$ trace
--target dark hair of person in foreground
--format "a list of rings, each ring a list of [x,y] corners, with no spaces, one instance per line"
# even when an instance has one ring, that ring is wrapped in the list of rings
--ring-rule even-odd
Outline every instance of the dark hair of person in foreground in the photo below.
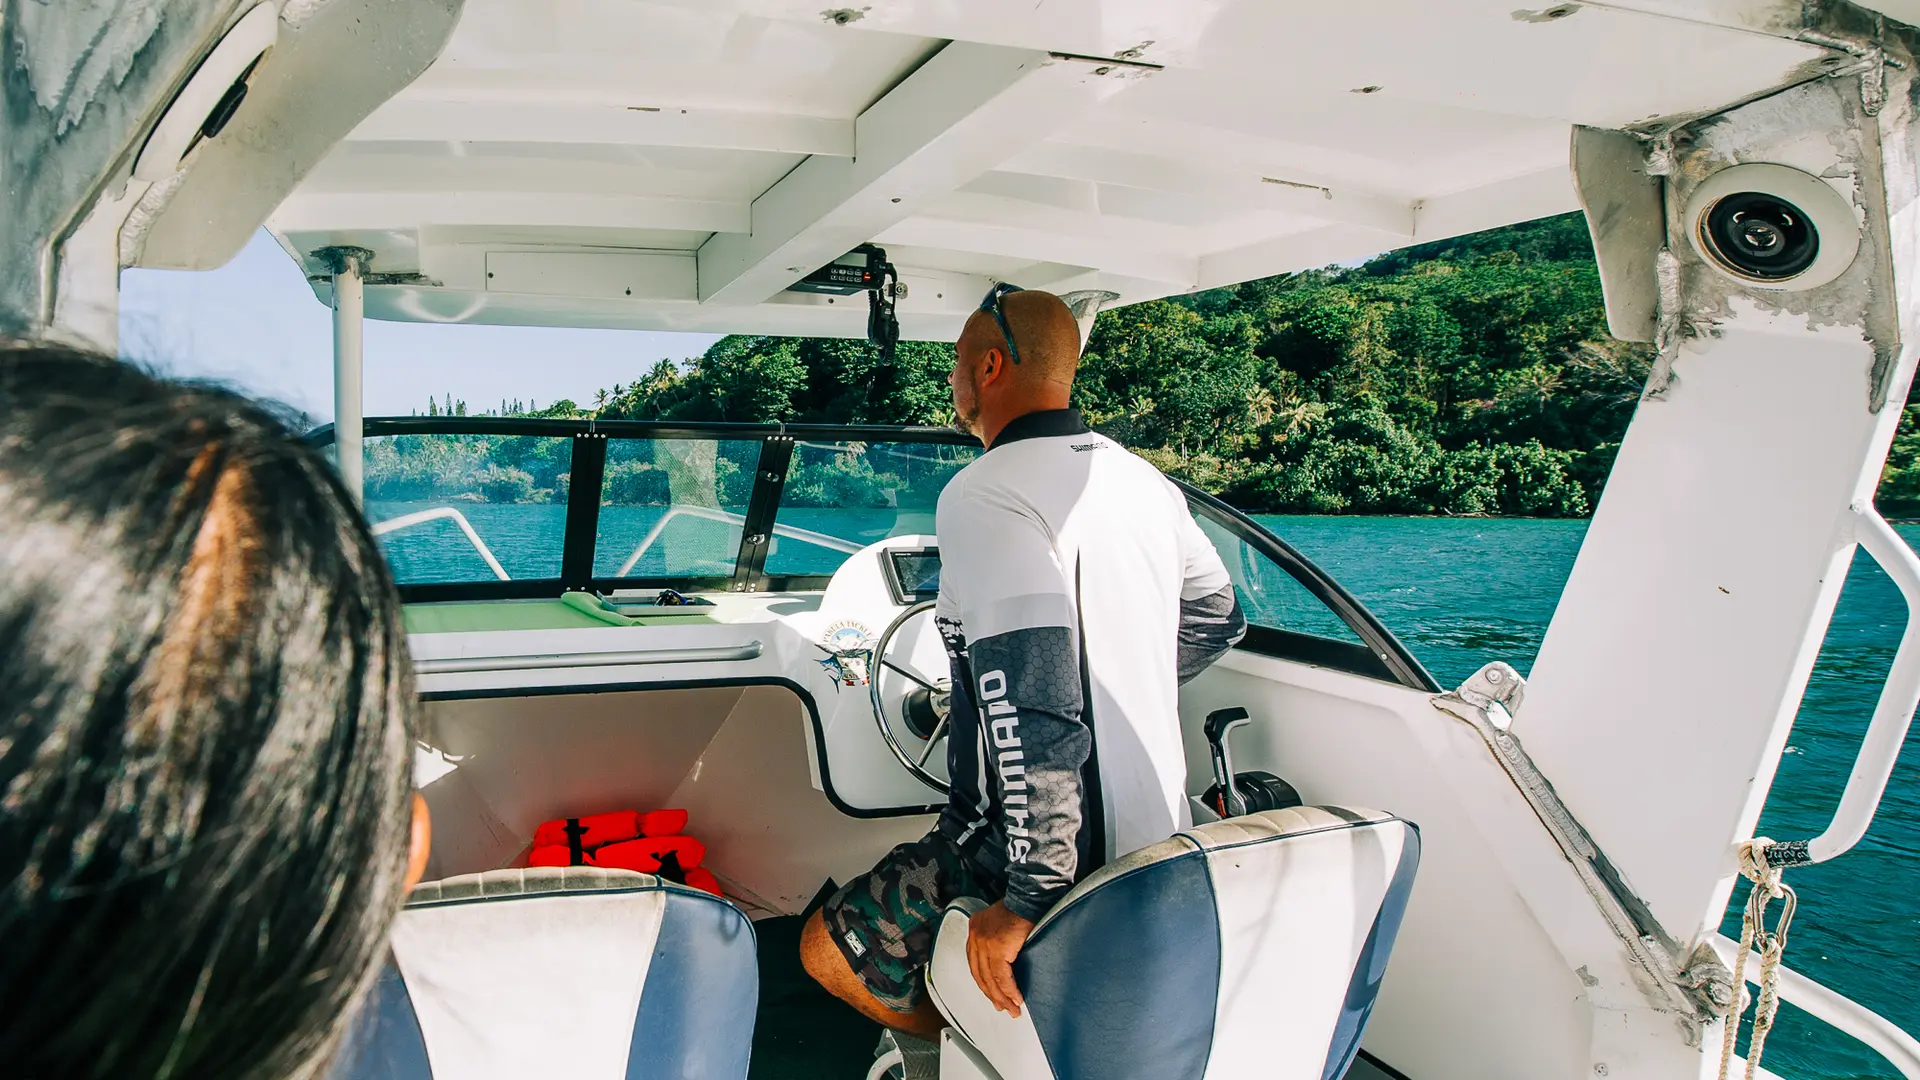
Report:
[[[408,862],[413,693],[396,595],[376,545],[328,465],[271,412],[229,391],[159,380],[127,364],[65,349],[0,343],[0,1073],[33,1078],[280,1078],[318,1076],[352,1007],[369,983],[404,893]]]

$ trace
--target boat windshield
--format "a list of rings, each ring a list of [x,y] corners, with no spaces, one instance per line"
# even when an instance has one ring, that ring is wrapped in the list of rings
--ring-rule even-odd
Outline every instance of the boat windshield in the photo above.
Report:
[[[367,512],[406,602],[551,598],[572,590],[790,592],[820,590],[852,554],[891,536],[934,536],[936,501],[947,483],[981,452],[977,442],[952,430],[872,426],[675,424],[480,417],[415,417],[366,420],[364,491]],[[1369,612],[1294,548],[1211,495],[1182,485],[1197,521],[1224,558],[1250,622],[1248,648],[1430,690],[1433,680]],[[331,444],[331,429],[321,428],[310,441]]]
[[[365,508],[404,594],[410,600],[553,595],[564,589],[803,589],[820,587],[852,553],[889,536],[932,533],[937,496],[950,478],[979,452],[968,437],[944,430],[880,427],[617,423],[509,418],[372,418],[365,422]],[[328,429],[319,430],[315,442],[331,441]]]
[[[827,536],[859,548],[893,536],[935,533],[934,516],[938,497],[948,480],[979,453],[977,447],[893,441],[798,441],[793,448],[787,480],[779,498],[765,571],[775,575],[831,574],[848,557],[844,545],[825,543],[817,538]]]

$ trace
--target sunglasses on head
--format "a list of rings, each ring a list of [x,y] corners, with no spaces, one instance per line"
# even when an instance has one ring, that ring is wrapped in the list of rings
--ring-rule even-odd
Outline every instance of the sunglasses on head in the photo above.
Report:
[[[1024,291],[1021,287],[1007,283],[996,283],[989,290],[979,306],[979,310],[991,313],[1003,334],[1007,347],[1009,358],[1013,364],[1019,364],[1020,360],[1013,334],[1004,311],[1002,300],[1008,294]]]

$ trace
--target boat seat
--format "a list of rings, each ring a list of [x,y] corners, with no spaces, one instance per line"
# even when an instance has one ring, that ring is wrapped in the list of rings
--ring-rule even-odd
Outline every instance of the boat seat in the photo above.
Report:
[[[421,884],[412,894],[392,933],[392,956],[336,1059],[333,1080],[511,1080],[545,1076],[587,1080],[670,1077],[680,1080],[744,1080],[759,992],[754,932],[744,913],[723,899],[632,871],[573,867],[500,870]]]
[[[1296,807],[1205,824],[1122,858],[1077,885],[1037,926],[1013,968],[1027,1006],[1017,1019],[997,1011],[977,986],[965,958],[968,921],[978,902],[952,905],[945,913],[927,978],[931,997],[954,1027],[942,1060],[942,1077],[973,1076],[1011,1080],[1186,1080],[1254,1076],[1291,1080],[1337,1080],[1353,1061],[1410,894],[1421,848],[1416,826],[1385,813],[1335,807]]]

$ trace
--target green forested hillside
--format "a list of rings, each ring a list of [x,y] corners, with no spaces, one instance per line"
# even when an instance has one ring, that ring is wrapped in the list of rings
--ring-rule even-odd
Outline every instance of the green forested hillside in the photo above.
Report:
[[[1083,362],[1075,399],[1092,424],[1180,475],[1252,512],[1581,516],[1591,511],[1646,377],[1651,352],[1607,338],[1599,283],[1584,220],[1572,214],[1383,255],[1355,268],[1311,271],[1107,312],[1100,317]],[[735,336],[682,365],[665,361],[585,407],[566,401],[540,412],[631,419],[917,423],[946,424],[951,345],[903,342],[890,369],[865,342]],[[1881,495],[1891,503],[1920,499],[1920,434],[1910,409]]]

